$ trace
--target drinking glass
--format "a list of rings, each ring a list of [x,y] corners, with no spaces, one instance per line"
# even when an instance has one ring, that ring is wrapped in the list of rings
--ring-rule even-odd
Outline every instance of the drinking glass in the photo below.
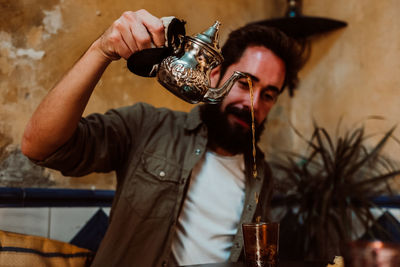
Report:
[[[273,267],[277,266],[278,260],[279,234],[279,223],[274,222],[270,223],[261,222],[259,223],[246,223],[242,224],[245,257],[246,267]]]

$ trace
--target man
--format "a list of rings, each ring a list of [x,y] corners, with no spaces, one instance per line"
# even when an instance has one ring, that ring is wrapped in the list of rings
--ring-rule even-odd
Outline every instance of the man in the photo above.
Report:
[[[257,152],[257,177],[252,176],[251,130],[249,89],[246,78],[238,81],[221,104],[196,106],[190,113],[178,112],[141,103],[108,111],[105,115],[93,114],[85,118],[81,117],[88,100],[97,82],[110,62],[121,57],[126,59],[135,52],[154,45],[158,47],[164,44],[164,29],[161,21],[144,10],[126,12],[96,41],[64,77],[49,93],[36,110],[26,128],[22,142],[22,150],[24,154],[41,165],[56,169],[69,176],[80,176],[92,172],[107,172],[115,170],[117,175],[117,186],[110,217],[110,225],[94,260],[93,266],[173,266],[238,260],[242,250],[241,223],[256,219],[267,220],[272,178],[261,152]],[[236,70],[247,73],[253,80],[255,117],[258,136],[269,112],[285,85],[294,86],[299,68],[300,53],[294,44],[279,31],[259,26],[247,26],[232,33],[223,49],[224,63],[211,71],[212,87],[222,83]]]

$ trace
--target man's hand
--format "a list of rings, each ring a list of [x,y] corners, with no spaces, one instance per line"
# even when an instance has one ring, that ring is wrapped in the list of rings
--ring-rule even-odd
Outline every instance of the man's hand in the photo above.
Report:
[[[162,21],[145,10],[142,9],[134,12],[130,11],[124,12],[120,18],[116,20],[94,44],[108,60],[116,60],[122,58],[127,59],[134,53],[138,51],[156,46],[157,47],[164,46],[165,40],[164,27]]]

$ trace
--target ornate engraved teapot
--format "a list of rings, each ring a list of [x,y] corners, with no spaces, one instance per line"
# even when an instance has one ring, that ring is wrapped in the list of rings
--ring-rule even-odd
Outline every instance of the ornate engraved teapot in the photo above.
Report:
[[[232,75],[220,88],[211,88],[209,76],[211,69],[222,63],[223,59],[218,42],[218,35],[220,22],[216,21],[214,25],[209,28],[205,31],[194,36],[178,36],[180,40],[178,47],[173,45],[173,54],[163,59],[158,67],[157,74],[157,78],[160,84],[177,96],[186,101],[193,104],[200,102],[216,103],[222,100],[229,92],[233,85],[237,80],[246,76],[246,74],[236,71]]]

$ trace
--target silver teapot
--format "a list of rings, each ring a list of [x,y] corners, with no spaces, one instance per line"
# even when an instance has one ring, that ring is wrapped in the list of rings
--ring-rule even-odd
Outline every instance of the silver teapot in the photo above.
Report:
[[[229,79],[219,88],[211,88],[209,76],[211,70],[215,67],[222,63],[223,59],[218,42],[218,35],[220,22],[216,21],[214,25],[209,28],[205,31],[194,36],[178,36],[180,40],[179,45],[173,47],[173,54],[163,59],[159,65],[157,71],[157,76],[158,82],[171,92],[180,98],[190,103],[195,104],[199,102],[216,103],[221,101],[229,92],[235,82],[239,79],[248,76],[240,71],[235,71]]]

